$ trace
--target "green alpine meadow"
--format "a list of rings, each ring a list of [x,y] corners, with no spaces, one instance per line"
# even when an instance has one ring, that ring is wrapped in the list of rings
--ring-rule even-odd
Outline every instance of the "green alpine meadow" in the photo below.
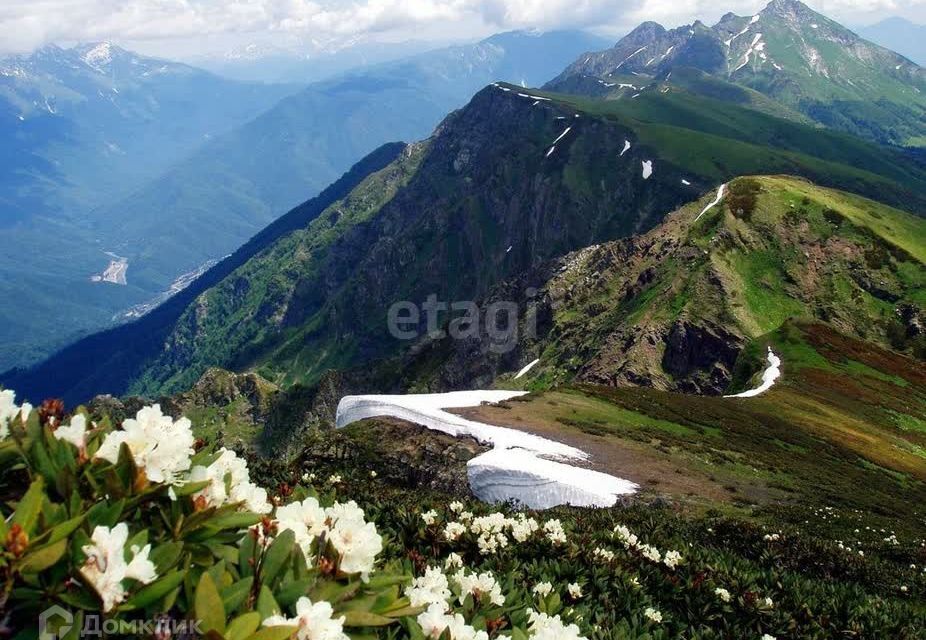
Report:
[[[737,13],[747,4],[631,7],[609,0],[585,3],[483,2],[163,3],[146,0],[104,10],[89,0],[53,1],[0,9],[0,293],[0,635],[18,640],[109,638],[268,640],[926,640],[926,74],[909,39],[926,19],[926,3],[843,3],[830,7],[775,0],[749,16]]]

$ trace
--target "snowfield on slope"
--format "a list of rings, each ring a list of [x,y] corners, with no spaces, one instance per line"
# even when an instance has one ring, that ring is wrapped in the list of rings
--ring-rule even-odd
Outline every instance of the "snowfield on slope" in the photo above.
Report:
[[[340,428],[361,420],[374,417],[394,417],[457,437],[469,436],[484,444],[492,446],[492,450],[470,460],[467,466],[471,489],[479,499],[489,502],[513,500],[535,509],[544,509],[566,504],[590,507],[609,507],[615,503],[620,495],[632,494],[639,488],[635,483],[599,472],[570,465],[568,461],[585,461],[589,457],[585,452],[567,445],[517,430],[480,423],[449,413],[446,409],[478,406],[484,402],[497,403],[520,396],[525,392],[495,390],[456,392],[441,394],[346,396],[339,402],[336,415],[336,427]]]
[[[746,398],[758,396],[772,387],[781,374],[780,368],[781,364],[780,358],[768,347],[767,361],[769,365],[763,372],[761,384],[755,388],[735,395],[723,396],[726,398]]]

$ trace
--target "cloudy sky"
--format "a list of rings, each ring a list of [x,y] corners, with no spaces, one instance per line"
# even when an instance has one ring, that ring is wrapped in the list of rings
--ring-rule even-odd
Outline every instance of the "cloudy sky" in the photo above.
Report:
[[[250,43],[288,47],[336,46],[361,40],[395,42],[412,39],[441,42],[465,40],[513,28],[588,28],[604,35],[618,36],[644,20],[655,20],[672,27],[700,18],[709,23],[728,10],[747,15],[764,6],[766,0],[0,0],[0,49],[3,53],[28,51],[50,42],[65,44],[83,41],[109,40],[146,53],[177,57],[214,54]],[[870,24],[894,14],[926,24],[926,0],[808,0],[809,5],[851,26]]]

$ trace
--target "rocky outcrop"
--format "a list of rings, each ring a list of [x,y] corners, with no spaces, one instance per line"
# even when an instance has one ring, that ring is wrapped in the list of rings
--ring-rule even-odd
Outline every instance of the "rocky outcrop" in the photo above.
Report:
[[[375,471],[380,479],[400,486],[426,488],[457,496],[470,496],[466,465],[469,460],[488,450],[471,438],[457,438],[394,419],[378,418],[359,422],[339,431],[316,431],[305,435],[303,439],[304,447],[297,461],[304,472],[312,472],[320,466],[327,468],[361,468]]]
[[[678,390],[689,393],[712,395],[721,395],[729,383],[736,360],[744,343],[743,339],[718,326],[699,326],[686,321],[679,320],[674,323],[664,339],[665,347],[662,360],[662,370],[678,380]]]

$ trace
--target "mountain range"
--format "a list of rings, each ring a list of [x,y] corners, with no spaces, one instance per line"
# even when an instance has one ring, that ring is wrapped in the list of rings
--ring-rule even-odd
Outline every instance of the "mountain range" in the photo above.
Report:
[[[926,71],[905,57],[868,41],[796,0],[774,0],[756,15],[744,17],[729,13],[711,28],[700,22],[669,30],[654,22],[643,23],[610,49],[583,55],[546,87],[553,90],[632,99],[679,69],[691,69],[758,92],[828,128],[844,131],[884,144],[923,147],[926,130]]]
[[[383,146],[317,197],[294,209],[146,318],[78,342],[38,367],[6,373],[2,381],[33,398],[54,395],[76,402],[98,393],[156,395],[187,390],[212,367],[252,371],[330,416],[332,398],[352,392],[462,389],[492,383],[536,360],[537,388],[576,380],[614,386],[639,385],[707,395],[724,393],[743,380],[739,362],[748,345],[794,319],[825,322],[863,341],[922,357],[926,167],[917,151],[824,127],[800,104],[713,68],[688,66],[702,42],[713,51],[722,28],[693,27],[694,35],[643,25],[610,51],[583,55],[542,91],[494,81],[439,124],[430,138],[418,143]],[[538,323],[539,334],[498,355],[483,338],[456,342],[424,337],[430,330],[421,318],[416,341],[399,340],[386,329],[391,307],[400,300],[423,304],[431,295],[441,300],[518,301]],[[801,4],[776,0],[756,18],[725,17],[721,24],[744,35],[761,23],[770,42],[808,40],[807,29],[825,39],[844,35],[836,23],[795,21],[794,15],[819,19]],[[646,59],[627,71],[634,87],[608,86],[613,63],[645,36],[681,51],[648,76]],[[888,74],[889,89],[923,71],[911,63],[904,75]],[[870,48],[877,63],[894,55]],[[847,64],[843,53],[825,64]],[[596,67],[594,79],[578,70]]]
[[[0,293],[26,295],[28,313],[5,314],[0,336],[0,368],[28,364],[81,335],[118,322],[195,274],[211,261],[226,256],[279,215],[318,192],[357,161],[386,141],[424,137],[447,112],[463,104],[479,87],[500,77],[539,84],[553,76],[567,61],[601,40],[579,32],[513,33],[498,35],[479,43],[436,51],[297,90],[293,85],[238,84],[186,66],[141,57],[107,44],[70,49],[46,48],[27,58],[13,58],[1,64],[9,119],[2,131],[11,141],[5,167],[4,223],[13,248],[0,262]],[[124,287],[90,281],[121,260],[128,264]],[[67,324],[54,319],[65,308]]]
[[[897,52],[922,66],[926,63],[926,26],[914,23],[899,17],[893,17],[872,25],[859,29],[859,33],[866,38],[882,46]]]

